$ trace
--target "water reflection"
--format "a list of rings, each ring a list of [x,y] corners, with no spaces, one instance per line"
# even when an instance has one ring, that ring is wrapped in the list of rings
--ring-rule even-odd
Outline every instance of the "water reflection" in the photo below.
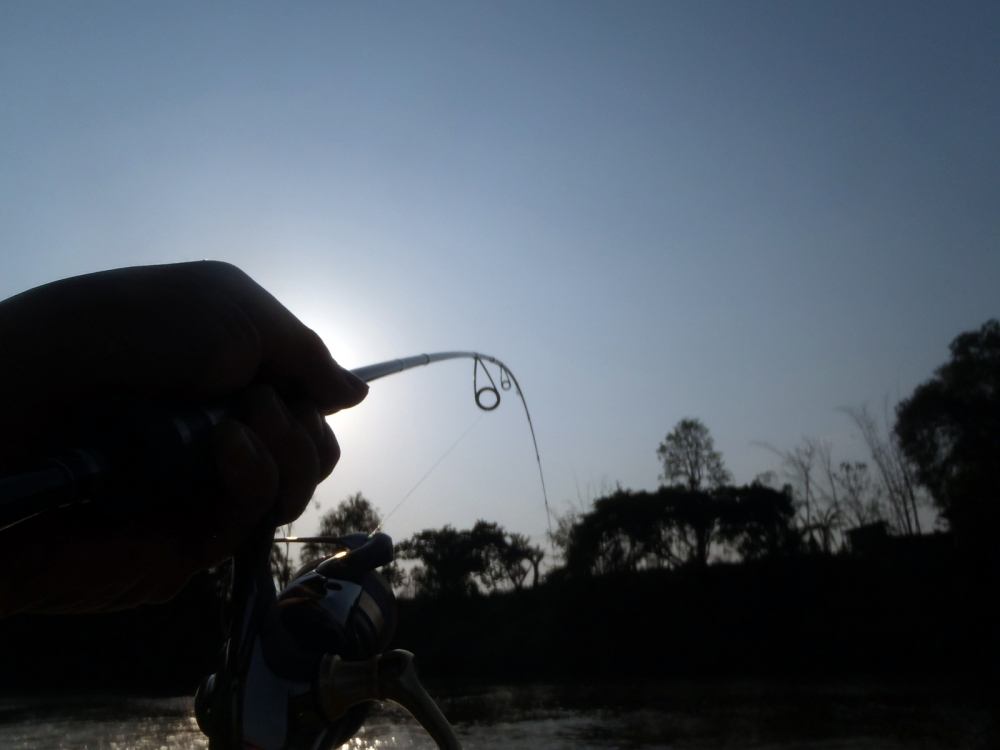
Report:
[[[523,686],[443,691],[442,708],[453,721],[465,750],[626,748],[630,750],[675,750],[735,747],[763,750],[916,750],[990,748],[988,705],[965,692],[942,688],[847,686],[685,685],[665,686]],[[209,747],[195,723],[191,698],[139,699],[104,696],[35,700],[0,698],[0,747],[21,750],[183,750]],[[436,746],[408,714],[393,705],[379,705],[362,731],[345,746],[349,750],[432,749]]]
[[[179,750],[183,748],[208,749],[208,740],[201,734],[193,715],[193,706],[189,698],[147,699],[126,699],[110,697],[72,697],[26,700],[0,700],[0,747],[18,750]]]

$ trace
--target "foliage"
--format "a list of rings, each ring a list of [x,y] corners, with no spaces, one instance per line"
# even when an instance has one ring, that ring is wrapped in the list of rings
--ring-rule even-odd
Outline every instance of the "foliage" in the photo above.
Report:
[[[360,491],[349,496],[321,517],[319,530],[315,536],[338,537],[353,533],[363,532],[367,533],[377,528],[381,521],[378,511],[373,505]],[[303,563],[322,559],[332,554],[337,550],[333,544],[321,542],[310,542],[303,545],[302,552]]]
[[[665,519],[672,532],[672,536],[675,541],[675,554],[683,557],[685,561],[703,567],[708,564],[709,556],[713,543],[718,541],[718,535],[720,520],[724,512],[720,485],[713,494],[678,487],[660,488],[657,494],[664,505],[666,514]]]
[[[715,450],[714,441],[707,427],[697,418],[686,418],[679,421],[657,448],[657,455],[663,465],[663,472],[660,477],[663,484],[680,483],[690,490],[714,489],[728,483],[731,478],[728,471],[725,467],[720,453]]]
[[[469,532],[457,530],[449,524],[439,529],[424,529],[396,545],[396,555],[401,558],[421,561],[422,566],[413,570],[411,577],[418,590],[429,595],[467,595],[477,591],[471,577],[482,570],[481,556],[477,555],[472,547]]]
[[[508,532],[499,524],[480,520],[470,529],[458,530],[449,525],[439,529],[424,529],[396,546],[397,555],[402,559],[419,560],[421,564],[412,571],[411,576],[418,592],[432,596],[455,596],[476,594],[481,590],[496,591],[510,587],[518,589],[523,587],[529,573],[534,573],[533,585],[537,585],[539,578],[539,565],[545,554],[540,548],[532,545],[526,536]]]
[[[468,533],[469,544],[474,553],[479,559],[479,568],[474,574],[474,578],[486,590],[496,590],[502,586],[506,576],[502,560],[506,546],[506,533],[498,523],[479,520]]]
[[[595,501],[592,511],[580,515],[569,531],[566,552],[567,569],[578,574],[602,574],[631,572],[644,568],[679,564],[684,560],[675,554],[676,544],[672,529],[666,521],[667,517],[663,504],[656,494],[619,489],[612,494]]]
[[[720,526],[720,538],[729,545],[745,560],[752,560],[785,555],[798,551],[801,539],[794,525],[795,509],[790,490],[778,491],[757,482],[747,486],[726,488],[724,492],[725,500],[721,503]]]
[[[996,533],[1000,500],[1000,321],[991,318],[977,330],[961,333],[950,345],[950,360],[938,368],[931,379],[916,388],[912,395],[898,405],[895,432],[906,455],[914,463],[919,481],[929,489],[943,516],[956,531],[964,536]]]
[[[479,520],[470,531],[472,543],[482,557],[483,570],[475,576],[481,586],[488,591],[496,591],[511,587],[518,590],[523,587],[529,573],[534,573],[533,585],[537,585],[539,577],[539,565],[545,554],[539,547],[531,545],[529,538],[524,535],[505,531],[499,524]]]
[[[530,539],[526,535],[510,532],[507,536],[507,543],[502,555],[501,562],[507,579],[515,589],[523,589],[529,573],[532,575],[532,587],[537,586],[540,578],[540,565],[545,555],[544,551],[539,547],[530,543]]]
[[[582,512],[570,507],[565,513],[555,516],[556,522],[555,528],[549,532],[549,538],[552,545],[559,553],[565,562],[570,544],[572,531],[579,521]]]
[[[722,552],[724,547],[748,560],[795,551],[799,536],[793,526],[794,508],[790,495],[759,485],[747,487],[721,487],[714,492],[694,491],[681,487],[663,487],[655,492],[620,490],[595,502],[593,510],[580,516],[570,531],[566,555],[568,571],[575,574],[593,574],[628,573],[651,568],[678,567],[683,565],[706,566],[713,551]]]
[[[919,535],[922,531],[917,507],[924,503],[914,471],[914,464],[905,454],[898,436],[892,430],[888,418],[888,406],[886,410],[885,428],[881,428],[866,407],[844,409],[858,429],[869,451],[878,479],[879,501],[883,501],[885,509],[879,514],[887,519],[896,533],[903,535]]]

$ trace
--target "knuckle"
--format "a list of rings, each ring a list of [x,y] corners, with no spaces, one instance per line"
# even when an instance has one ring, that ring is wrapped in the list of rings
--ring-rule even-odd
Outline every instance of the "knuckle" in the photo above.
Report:
[[[245,272],[237,266],[227,261],[213,260],[201,260],[195,262],[197,267],[200,271],[208,276],[223,279],[243,279],[248,278]]]

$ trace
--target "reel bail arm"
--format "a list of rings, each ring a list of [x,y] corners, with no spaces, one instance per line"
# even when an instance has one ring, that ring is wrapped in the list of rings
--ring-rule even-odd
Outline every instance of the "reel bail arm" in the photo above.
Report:
[[[321,663],[318,684],[318,700],[327,719],[332,722],[337,721],[353,706],[373,700],[390,700],[407,710],[431,736],[441,750],[461,750],[461,746],[448,720],[420,682],[414,664],[414,655],[409,651],[394,649],[361,661],[348,661],[335,654],[326,654]]]

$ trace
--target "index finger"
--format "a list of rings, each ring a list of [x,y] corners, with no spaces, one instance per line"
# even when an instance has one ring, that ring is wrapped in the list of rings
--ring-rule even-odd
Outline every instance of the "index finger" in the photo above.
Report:
[[[233,301],[247,317],[257,335],[259,348],[256,353],[258,377],[282,385],[291,386],[327,414],[355,405],[363,399],[368,391],[368,385],[337,363],[320,337],[296,317],[273,296],[241,270],[226,263],[206,262],[206,272],[218,276],[228,291]]]

